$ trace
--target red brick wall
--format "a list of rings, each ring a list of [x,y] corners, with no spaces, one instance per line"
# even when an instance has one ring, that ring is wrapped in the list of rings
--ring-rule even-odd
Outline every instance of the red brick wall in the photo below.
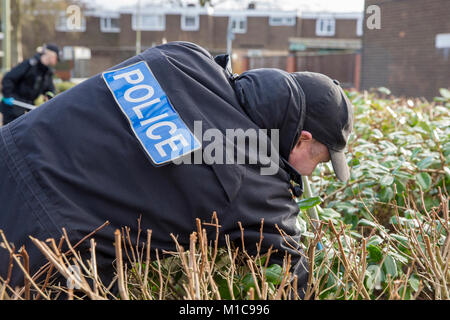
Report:
[[[339,81],[343,87],[348,88],[355,87],[354,81],[355,73],[355,61],[356,54],[352,53],[336,53],[338,54],[314,55],[310,55],[298,56],[296,59],[296,71],[303,71],[316,72],[325,74],[331,78]]]
[[[289,44],[289,37],[297,37],[297,26],[271,26],[269,23],[269,17],[247,17],[247,32],[244,34],[236,34],[235,40],[233,42],[233,47],[237,48],[250,49],[284,50],[287,51]]]
[[[316,35],[316,19],[300,19],[301,26],[300,37],[309,38],[343,38],[348,39],[361,38],[356,34],[357,28],[357,19],[335,19],[335,35],[331,37],[319,36]]]

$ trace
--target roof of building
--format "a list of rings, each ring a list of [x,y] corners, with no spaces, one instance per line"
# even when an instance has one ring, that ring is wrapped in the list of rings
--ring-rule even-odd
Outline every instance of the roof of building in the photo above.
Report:
[[[134,14],[137,10],[144,14],[148,13],[159,14],[193,14],[217,16],[251,16],[301,17],[305,19],[309,19],[321,17],[332,17],[336,19],[361,19],[363,16],[363,12],[343,12],[317,11],[311,10],[311,6],[302,6],[302,10],[293,8],[289,10],[273,1],[265,0],[261,0],[256,2],[247,0],[237,2],[233,0],[226,0],[214,6],[207,5],[203,7],[196,2],[189,5],[186,3],[182,5],[169,1],[153,1],[149,4],[133,5],[127,5],[115,10],[106,10],[98,6],[92,6],[87,15],[104,17],[117,17],[121,14]],[[251,6],[252,2],[256,5]]]

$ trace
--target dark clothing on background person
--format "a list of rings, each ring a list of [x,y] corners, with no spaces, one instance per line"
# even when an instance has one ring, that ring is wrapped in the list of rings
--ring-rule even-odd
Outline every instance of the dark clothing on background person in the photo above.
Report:
[[[272,255],[271,263],[282,264],[285,251],[292,255],[292,270],[299,278],[300,293],[305,287],[308,275],[306,260],[302,257],[299,243],[300,231],[296,226],[298,207],[291,194],[291,179],[299,180],[299,174],[282,159],[277,173],[273,175],[260,175],[261,164],[168,164],[161,166],[154,166],[131,129],[129,120],[123,113],[101,75],[96,75],[53,99],[14,122],[0,129],[0,227],[17,248],[24,244],[30,254],[31,270],[36,271],[45,260],[28,238],[30,234],[42,240],[61,237],[61,228],[65,227],[73,244],[78,241],[108,220],[111,224],[95,234],[99,272],[110,279],[112,275],[112,262],[114,258],[114,230],[126,226],[131,227],[132,239],[136,239],[137,221],[141,215],[141,229],[152,229],[152,249],[174,251],[175,245],[169,234],[178,235],[178,242],[187,249],[191,232],[196,230],[195,219],[210,222],[213,211],[217,211],[220,227],[220,246],[225,244],[224,234],[230,235],[230,240],[240,244],[241,234],[238,224],[240,220],[244,229],[246,249],[254,255],[260,238],[261,219],[264,219],[262,254],[272,245],[279,252]],[[300,131],[304,118],[305,101],[302,90],[288,73],[275,69],[264,74],[265,80],[256,86],[242,82],[244,78],[235,78],[225,66],[220,66],[207,51],[193,43],[173,42],[150,49],[110,69],[115,70],[145,61],[181,118],[190,130],[194,132],[194,121],[201,121],[202,130],[215,129],[222,133],[225,146],[227,129],[281,129],[281,146],[282,158],[286,157]],[[0,275],[5,278],[7,253],[0,248]],[[261,115],[265,119],[258,122],[248,116],[257,108],[264,111]],[[281,238],[276,224],[292,239],[290,245],[299,250],[294,250]],[[215,239],[216,228],[205,226],[210,240]],[[88,243],[84,243],[77,249],[88,254]],[[16,285],[23,279],[16,273],[13,280]],[[254,98],[263,94],[267,101]],[[267,136],[263,143],[272,143]],[[271,103],[271,112],[266,106]]]
[[[31,58],[24,61],[13,68],[9,72],[5,74],[2,80],[2,94],[4,98],[11,98],[33,105],[35,100],[42,94],[46,94],[48,92],[55,93],[55,88],[53,82],[53,73],[52,69],[41,62],[41,54],[38,53]],[[25,113],[26,109],[16,106],[7,105],[2,101],[0,110],[3,114],[3,124],[6,124],[14,120]]]

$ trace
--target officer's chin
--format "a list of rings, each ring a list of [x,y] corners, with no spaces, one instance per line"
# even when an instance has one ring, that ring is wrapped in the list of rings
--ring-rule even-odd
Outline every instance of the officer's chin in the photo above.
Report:
[[[296,166],[296,170],[303,176],[311,176],[317,165],[314,166],[302,167],[297,168]]]

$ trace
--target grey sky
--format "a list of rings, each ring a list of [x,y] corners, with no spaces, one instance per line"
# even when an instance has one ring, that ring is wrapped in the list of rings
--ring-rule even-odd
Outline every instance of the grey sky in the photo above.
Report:
[[[275,4],[285,9],[298,9],[306,11],[335,11],[339,12],[348,11],[363,11],[364,4],[364,0],[292,0],[262,0],[262,2]],[[126,1],[122,0],[94,0],[94,2],[106,9],[114,10],[124,5],[129,6],[134,4],[138,0],[130,0]],[[213,1],[214,2],[221,2],[223,6],[230,8],[234,6],[233,3],[240,2],[242,3],[243,1],[230,0],[226,1],[221,0]],[[158,2],[158,0],[141,0],[142,4]],[[92,0],[87,2],[92,3]],[[186,0],[191,2],[193,0]]]

